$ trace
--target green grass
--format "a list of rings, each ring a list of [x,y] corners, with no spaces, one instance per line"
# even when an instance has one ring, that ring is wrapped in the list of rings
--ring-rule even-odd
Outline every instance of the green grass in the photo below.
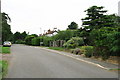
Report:
[[[50,47],[47,49],[51,49],[60,51],[64,51],[64,48],[60,47]]]
[[[1,53],[5,54],[10,53],[10,47],[0,47],[0,53]]]
[[[7,74],[8,66],[8,62],[6,61],[0,61],[0,79],[6,75]]]
[[[112,70],[120,70],[120,68],[116,69],[109,69]]]

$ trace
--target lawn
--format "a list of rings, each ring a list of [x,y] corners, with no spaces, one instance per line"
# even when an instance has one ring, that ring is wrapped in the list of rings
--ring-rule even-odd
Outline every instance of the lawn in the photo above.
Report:
[[[60,51],[64,51],[64,48],[60,47],[50,47],[47,49],[51,49]]]
[[[8,62],[6,61],[0,61],[0,79],[6,75],[7,73],[8,66]]]
[[[0,47],[0,53],[7,54],[5,53],[10,53],[10,47]]]

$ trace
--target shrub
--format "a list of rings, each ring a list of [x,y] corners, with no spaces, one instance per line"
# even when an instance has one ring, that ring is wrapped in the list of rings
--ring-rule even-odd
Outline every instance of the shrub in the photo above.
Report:
[[[35,46],[39,46],[40,44],[40,38],[38,37],[34,38],[32,40],[32,45]]]
[[[107,59],[111,56],[120,56],[118,53],[120,52],[120,45],[119,47],[120,43],[120,39],[119,35],[120,37],[120,32],[118,32],[118,28],[108,27],[102,27],[104,28],[100,28],[99,30],[93,30],[90,34],[90,36],[92,40],[91,41],[94,46],[95,44],[95,51],[94,55],[98,57],[99,56],[103,58],[103,59]]]
[[[109,43],[110,42],[108,47],[109,47],[111,52],[111,56],[120,56],[119,52],[120,54],[120,32],[113,32],[115,33],[111,33],[107,38],[108,41],[109,39]]]
[[[18,40],[14,42],[17,44],[25,44],[25,41],[21,40]]]
[[[32,35],[28,35],[25,39],[25,44],[30,45],[32,45],[32,39],[36,37]]]
[[[83,45],[84,43],[83,39],[79,37],[73,37],[65,43],[64,44],[63,46],[67,48],[75,48],[79,46],[79,45]]]
[[[93,54],[93,50],[94,52],[93,47],[94,46],[82,46],[81,49],[83,52],[83,54],[87,57],[91,57]]]
[[[49,42],[53,40],[52,37],[43,37],[43,42],[44,46],[49,46]]]
[[[54,40],[63,40],[67,41],[74,36],[75,36],[75,30],[64,30],[66,31],[62,31],[58,32],[58,34],[54,36],[53,35]]]

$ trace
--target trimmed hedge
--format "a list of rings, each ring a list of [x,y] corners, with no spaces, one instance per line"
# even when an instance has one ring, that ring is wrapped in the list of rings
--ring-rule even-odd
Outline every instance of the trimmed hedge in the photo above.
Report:
[[[34,36],[30,35],[26,37],[25,40],[25,44],[30,45],[32,45],[32,39],[36,37]]]
[[[36,37],[31,40],[32,45],[35,46],[40,46],[40,43],[41,42],[43,42],[43,44],[41,44],[41,46],[49,46],[49,42],[53,40],[52,37],[48,37],[44,36],[45,37]]]
[[[49,46],[49,42],[54,40],[53,39],[52,37],[45,37],[47,36],[43,37],[43,45],[45,46]]]
[[[32,45],[35,46],[39,46],[40,44],[40,38],[38,37],[34,38],[32,40]]]
[[[25,41],[21,40],[17,40],[16,42],[15,40],[15,44],[25,44]]]

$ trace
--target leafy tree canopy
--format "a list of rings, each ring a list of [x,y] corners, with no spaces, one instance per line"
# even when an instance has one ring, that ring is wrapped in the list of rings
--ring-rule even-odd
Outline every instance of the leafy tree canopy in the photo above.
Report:
[[[68,24],[68,29],[77,29],[78,28],[78,24],[74,22],[70,22],[72,23],[69,25]]]

